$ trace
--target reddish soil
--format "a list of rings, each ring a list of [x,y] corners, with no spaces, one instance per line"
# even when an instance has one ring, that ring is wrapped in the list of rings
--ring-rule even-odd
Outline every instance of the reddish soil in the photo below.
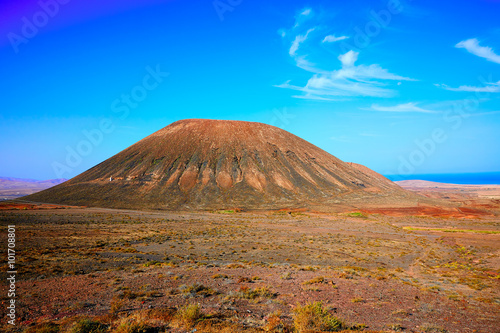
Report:
[[[51,209],[60,209],[77,208],[81,208],[77,206],[59,205],[55,204],[35,203],[16,201],[0,201],[0,210],[28,210]],[[80,207],[83,208],[85,207]]]
[[[498,218],[486,215],[475,218],[363,215],[312,213],[301,211],[195,213],[81,208],[77,209],[7,210],[0,212],[1,225],[16,225],[18,279],[19,329],[43,322],[63,323],[78,315],[101,318],[115,311],[112,318],[130,316],[142,309],[176,309],[185,304],[199,303],[204,313],[214,315],[224,323],[240,327],[226,332],[263,332],[270,313],[280,310],[283,321],[291,325],[295,306],[313,301],[322,301],[329,311],[350,325],[365,324],[371,331],[442,332],[498,332],[500,309],[500,226]],[[244,295],[255,290],[265,290],[265,294],[249,297]],[[169,332],[192,332],[187,330],[170,327]],[[201,322],[197,332],[216,332],[204,329]],[[0,279],[5,280],[6,266],[0,272]],[[0,316],[5,317],[5,307],[1,307]],[[4,295],[1,300],[5,306],[8,299]],[[6,229],[2,228],[2,237],[6,237]]]
[[[397,216],[401,217],[408,216],[427,216],[449,218],[475,218],[483,216],[494,216],[493,212],[483,209],[471,208],[467,207],[447,208],[423,206],[416,207],[383,208],[375,209],[361,209],[362,212],[369,214],[379,214],[391,216]]]

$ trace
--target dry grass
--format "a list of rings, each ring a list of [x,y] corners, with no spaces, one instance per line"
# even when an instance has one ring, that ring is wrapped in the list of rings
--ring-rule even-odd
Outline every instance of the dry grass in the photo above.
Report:
[[[325,331],[329,332],[340,331],[346,326],[336,317],[330,314],[320,301],[301,306],[299,303],[294,310],[293,324],[295,329],[298,333],[314,331]]]
[[[241,287],[239,292],[237,295],[238,298],[248,299],[267,298],[275,298],[277,295],[277,293],[273,292],[269,287],[265,286],[263,287],[259,287],[254,289],[246,287]]]
[[[317,277],[307,281],[305,281],[301,284],[306,285],[316,284],[325,283],[326,279],[324,277],[320,276],[318,277]]]
[[[266,323],[264,327],[263,326],[264,331],[269,332],[289,333],[293,332],[293,329],[286,323],[285,322],[282,317],[282,313],[279,311],[277,311],[272,313],[266,317]]]
[[[60,331],[60,325],[52,322],[47,322],[45,323],[41,323],[28,328],[24,330],[24,333],[59,333]]]
[[[199,321],[204,318],[204,314],[202,313],[200,305],[192,303],[178,309],[178,310],[174,317],[174,324],[179,327],[189,329],[193,328],[196,324]]]
[[[183,295],[194,297],[196,296],[207,297],[219,294],[218,293],[218,292],[209,287],[207,287],[201,284],[196,284],[195,282],[195,284],[188,286],[184,285],[180,287],[179,288],[179,289]]]
[[[93,319],[87,318],[81,318],[81,319],[77,321],[74,323],[69,331],[71,333],[104,333],[108,331],[108,326]],[[124,333],[126,332],[122,331],[118,333]]]

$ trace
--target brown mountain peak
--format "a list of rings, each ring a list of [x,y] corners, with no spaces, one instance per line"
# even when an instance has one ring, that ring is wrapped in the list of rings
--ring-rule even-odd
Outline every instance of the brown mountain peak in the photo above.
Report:
[[[406,195],[400,187],[368,168],[346,163],[308,142],[280,128],[256,122],[198,119],[188,119],[175,122],[145,138],[114,156],[65,183],[33,195],[29,199],[34,200],[70,204],[125,208],[181,209],[208,209],[230,207],[258,209],[327,205],[333,202],[354,198],[395,195]]]

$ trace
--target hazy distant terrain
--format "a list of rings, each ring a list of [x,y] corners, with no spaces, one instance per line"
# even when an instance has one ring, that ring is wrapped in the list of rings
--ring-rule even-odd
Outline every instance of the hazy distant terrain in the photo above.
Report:
[[[397,184],[403,188],[408,190],[420,192],[429,197],[443,197],[447,198],[459,194],[466,197],[486,198],[493,199],[500,199],[500,185],[488,185],[480,184],[482,185],[468,184],[455,184],[441,183],[422,180],[406,180],[402,181],[396,181]]]
[[[25,179],[6,177],[0,177],[0,200],[12,199],[35,193],[59,184],[67,180],[65,179],[38,180],[29,179]]]

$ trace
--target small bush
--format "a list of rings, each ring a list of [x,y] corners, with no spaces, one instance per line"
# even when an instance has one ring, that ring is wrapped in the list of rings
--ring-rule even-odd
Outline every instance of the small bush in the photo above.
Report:
[[[193,297],[198,296],[206,297],[218,294],[218,292],[210,288],[200,284],[194,284],[190,286],[181,286],[179,289],[184,295]]]
[[[277,311],[277,312],[272,313],[266,317],[266,323],[264,327],[263,326],[264,331],[268,332],[285,333],[292,332],[291,328],[285,323],[281,317],[281,312]]]
[[[188,329],[194,327],[199,320],[203,319],[204,315],[201,311],[201,308],[199,304],[188,304],[188,305],[181,307],[174,316],[174,320],[180,325],[178,326]]]
[[[72,333],[102,333],[107,332],[108,328],[108,326],[92,319],[88,318],[82,318],[74,323],[70,331]]]
[[[318,269],[317,267],[309,266],[304,266],[306,267],[302,267],[301,266],[300,271],[313,271],[313,272],[317,270]]]
[[[212,279],[228,279],[229,277],[228,275],[222,274],[216,274],[212,276]]]
[[[252,289],[247,287],[244,287],[240,288],[239,296],[240,298],[249,299],[255,299],[259,297],[266,298],[273,298],[277,296],[277,293],[272,292],[269,287],[263,287]]]
[[[325,278],[321,276],[320,276],[304,282],[301,284],[306,285],[307,285],[323,283],[325,282]]]
[[[405,328],[399,324],[388,324],[387,327],[392,330],[398,332],[405,330]]]
[[[43,323],[30,327],[23,332],[25,333],[56,333],[60,332],[60,329],[59,325],[51,322],[46,322],[48,323]]]
[[[130,316],[122,319],[118,322],[117,328],[111,332],[116,333],[156,333],[159,329],[158,325],[152,325],[153,320],[150,317],[146,312],[137,312]]]
[[[114,314],[117,313],[124,307],[125,303],[123,299],[118,299],[120,298],[113,297],[110,303],[110,312]]]
[[[347,213],[346,216],[350,217],[354,217],[367,218],[367,216],[361,212],[350,212],[352,213]]]
[[[310,331],[340,331],[345,326],[338,318],[330,314],[323,306],[322,302],[315,302],[313,303],[309,303],[303,306],[299,304],[294,310],[293,322],[295,330],[299,333]]]

